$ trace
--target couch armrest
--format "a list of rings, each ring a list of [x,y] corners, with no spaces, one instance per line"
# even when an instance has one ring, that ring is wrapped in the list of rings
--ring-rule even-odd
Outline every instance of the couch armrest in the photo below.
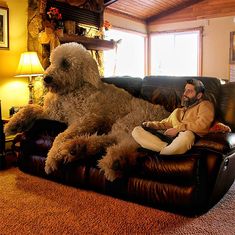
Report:
[[[61,132],[63,132],[67,127],[68,126],[64,123],[58,122],[58,121],[43,119],[38,119],[29,130],[23,133],[18,134],[13,142],[14,146],[19,145],[19,144],[16,143],[20,143],[20,151],[21,151],[23,155],[26,155],[33,154],[46,156],[48,151],[51,147],[55,137]]]
[[[25,135],[32,137],[30,136],[34,136],[33,137],[43,134],[47,133],[45,134],[52,136],[52,137],[56,137],[59,133],[64,131],[67,127],[68,126],[64,123],[58,121],[45,119],[40,119],[36,120],[32,127],[26,132],[25,131]]]
[[[205,136],[199,139],[194,145],[194,147],[198,147],[211,150],[217,151],[221,153],[226,154],[234,150],[235,148],[235,133],[210,133]]]

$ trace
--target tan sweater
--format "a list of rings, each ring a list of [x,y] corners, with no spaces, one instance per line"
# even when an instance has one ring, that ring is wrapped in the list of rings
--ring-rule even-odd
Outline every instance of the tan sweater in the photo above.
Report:
[[[209,101],[205,100],[203,100],[197,104],[187,108],[184,107],[175,109],[168,118],[164,119],[161,121],[155,121],[151,122],[150,126],[157,129],[162,129],[175,128],[179,130],[179,132],[182,131],[189,130],[195,133],[200,136],[202,136],[208,133],[210,127],[214,119],[214,108],[213,104]]]

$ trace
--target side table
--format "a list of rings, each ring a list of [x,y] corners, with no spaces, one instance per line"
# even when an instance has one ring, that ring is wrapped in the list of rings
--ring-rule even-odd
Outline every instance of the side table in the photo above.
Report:
[[[14,141],[15,135],[13,135],[5,137],[5,135],[2,128],[2,130],[0,136],[1,145],[0,152],[0,170],[2,170],[8,167],[15,162],[16,162],[16,155],[12,149],[13,139]],[[9,119],[2,119],[2,123],[3,125],[7,123]]]

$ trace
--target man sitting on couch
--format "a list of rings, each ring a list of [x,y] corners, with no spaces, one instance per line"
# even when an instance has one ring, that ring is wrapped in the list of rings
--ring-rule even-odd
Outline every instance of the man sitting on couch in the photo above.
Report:
[[[181,101],[183,107],[175,109],[168,118],[164,119],[161,121],[149,121],[142,123],[142,126],[136,126],[132,132],[132,135],[136,142],[140,144],[144,148],[159,152],[164,155],[182,154],[191,148],[194,143],[196,137],[199,136],[201,137],[208,133],[210,127],[214,119],[214,108],[213,104],[209,101],[204,99],[204,94],[205,88],[203,83],[200,80],[192,79],[187,81]],[[165,130],[163,134],[155,132],[157,130]]]

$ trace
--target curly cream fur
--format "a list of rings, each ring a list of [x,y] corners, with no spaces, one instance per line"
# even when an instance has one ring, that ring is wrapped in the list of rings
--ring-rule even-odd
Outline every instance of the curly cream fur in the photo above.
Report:
[[[56,137],[46,159],[46,163],[45,170],[47,174],[58,169],[60,163],[66,163],[74,160],[74,155],[70,153],[76,151],[76,156],[82,155],[85,157],[92,153],[99,152],[100,149],[107,148],[107,153],[99,162],[99,166],[109,180],[113,180],[120,175],[112,169],[112,162],[129,155],[139,147],[133,140],[130,134],[134,127],[147,120],[159,120],[169,115],[163,107],[155,105],[141,99],[135,98],[123,89],[118,88],[115,86],[102,83],[98,72],[98,68],[96,63],[90,54],[82,45],[75,43],[68,43],[60,46],[53,50],[50,60],[51,64],[46,70],[44,76],[49,76],[54,79],[49,83],[44,83],[48,89],[43,106],[29,105],[22,109],[16,114],[13,117],[5,127],[6,134],[10,134],[23,131],[30,127],[36,119],[43,118],[61,121],[68,124],[68,128]]]

